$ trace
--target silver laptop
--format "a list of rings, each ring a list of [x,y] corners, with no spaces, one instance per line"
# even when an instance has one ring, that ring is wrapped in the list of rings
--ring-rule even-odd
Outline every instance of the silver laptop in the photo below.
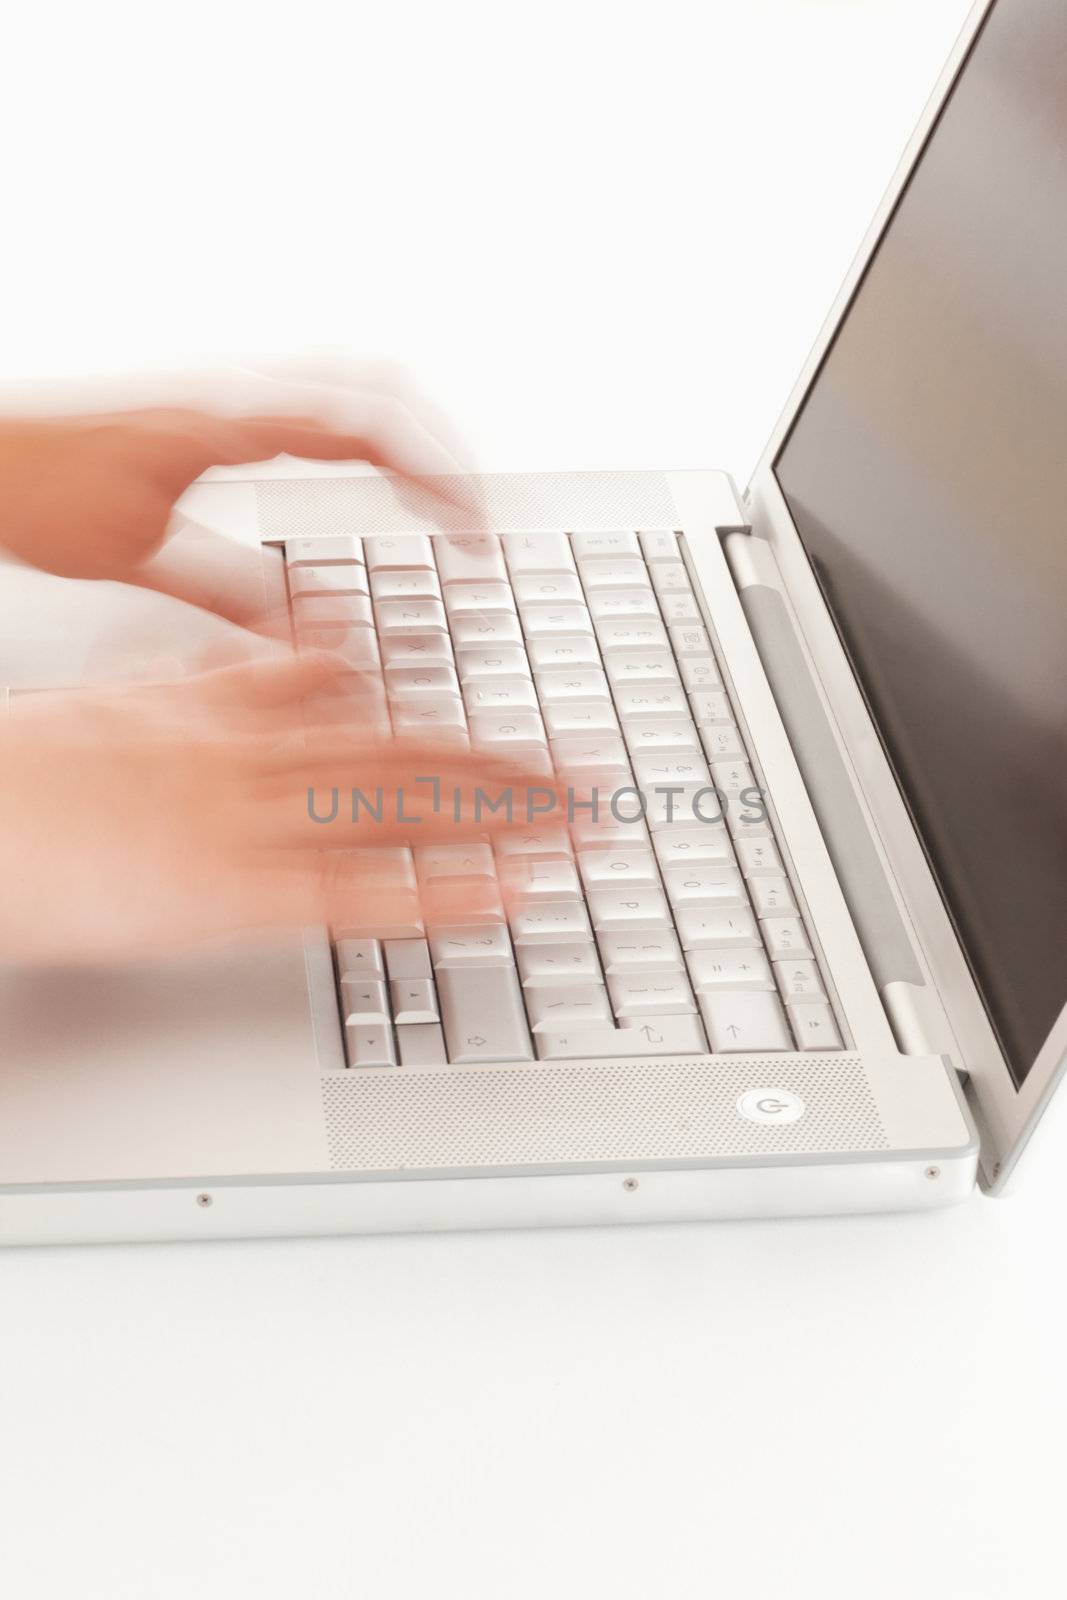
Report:
[[[1067,14],[1057,0],[999,0],[976,10],[747,491],[719,472],[486,477],[490,532],[440,533],[380,476],[290,464],[201,480],[182,503],[189,517],[262,547],[265,584],[289,609],[296,640],[335,648],[364,685],[361,708],[401,739],[432,733],[479,751],[519,752],[565,790],[597,773],[599,810],[540,804],[502,835],[399,848],[393,865],[409,888],[389,926],[349,922],[117,973],[6,971],[0,1100],[0,1238],[8,1242],[192,1237],[721,1218],[939,1206],[1006,1183],[1067,1062],[1067,318],[1067,124],[1062,116]],[[441,877],[477,882],[479,914],[443,926],[423,921],[419,886]],[[335,807],[359,805],[374,848],[374,793],[316,795],[325,837]],[[10,672],[17,688],[41,682],[41,652],[27,632]]]

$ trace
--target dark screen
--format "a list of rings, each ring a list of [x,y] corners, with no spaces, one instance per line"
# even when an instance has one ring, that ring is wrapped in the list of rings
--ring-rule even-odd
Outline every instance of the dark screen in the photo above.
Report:
[[[1020,1084],[1067,999],[1067,0],[999,0],[988,17],[774,467],[874,716],[1016,1081]]]

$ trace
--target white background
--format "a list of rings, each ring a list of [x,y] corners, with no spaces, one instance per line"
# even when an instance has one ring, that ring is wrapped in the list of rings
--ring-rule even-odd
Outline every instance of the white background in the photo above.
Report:
[[[12,1252],[0,1256],[0,1561],[14,1600],[410,1596],[683,1600],[712,1593],[961,1600],[1059,1594],[1064,1405],[1062,1243],[1067,1184],[1046,1150],[1014,1199],[922,1217],[484,1236]],[[452,409],[485,468],[725,466],[745,480],[967,10],[966,0],[705,0],[595,3],[187,4],[35,6],[6,21],[0,116],[5,151],[0,376],[68,374],[213,351],[327,344],[404,359]]]

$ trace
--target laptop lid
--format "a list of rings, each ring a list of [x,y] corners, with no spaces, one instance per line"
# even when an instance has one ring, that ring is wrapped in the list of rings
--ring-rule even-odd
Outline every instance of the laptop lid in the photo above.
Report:
[[[982,1135],[985,1181],[1003,1183],[1067,1065],[1067,98],[1067,9],[1062,0],[982,0],[969,24],[750,488],[754,526],[774,540],[802,629],[954,1030]],[[855,738],[857,691],[880,739]]]

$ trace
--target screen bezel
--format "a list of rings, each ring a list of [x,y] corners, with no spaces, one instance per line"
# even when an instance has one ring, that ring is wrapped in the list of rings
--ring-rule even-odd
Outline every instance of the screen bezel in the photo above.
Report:
[[[942,1001],[959,1048],[957,1063],[968,1071],[968,1093],[983,1135],[983,1180],[994,1189],[1003,1184],[1067,1066],[1067,1005],[1021,1084],[1017,1086],[997,1040],[899,786],[809,562],[776,476],[776,463],[866,276],[868,269],[996,0],[979,0],[973,8],[751,480],[746,497],[755,530],[771,542],[828,708],[841,736],[841,743],[929,977]]]

